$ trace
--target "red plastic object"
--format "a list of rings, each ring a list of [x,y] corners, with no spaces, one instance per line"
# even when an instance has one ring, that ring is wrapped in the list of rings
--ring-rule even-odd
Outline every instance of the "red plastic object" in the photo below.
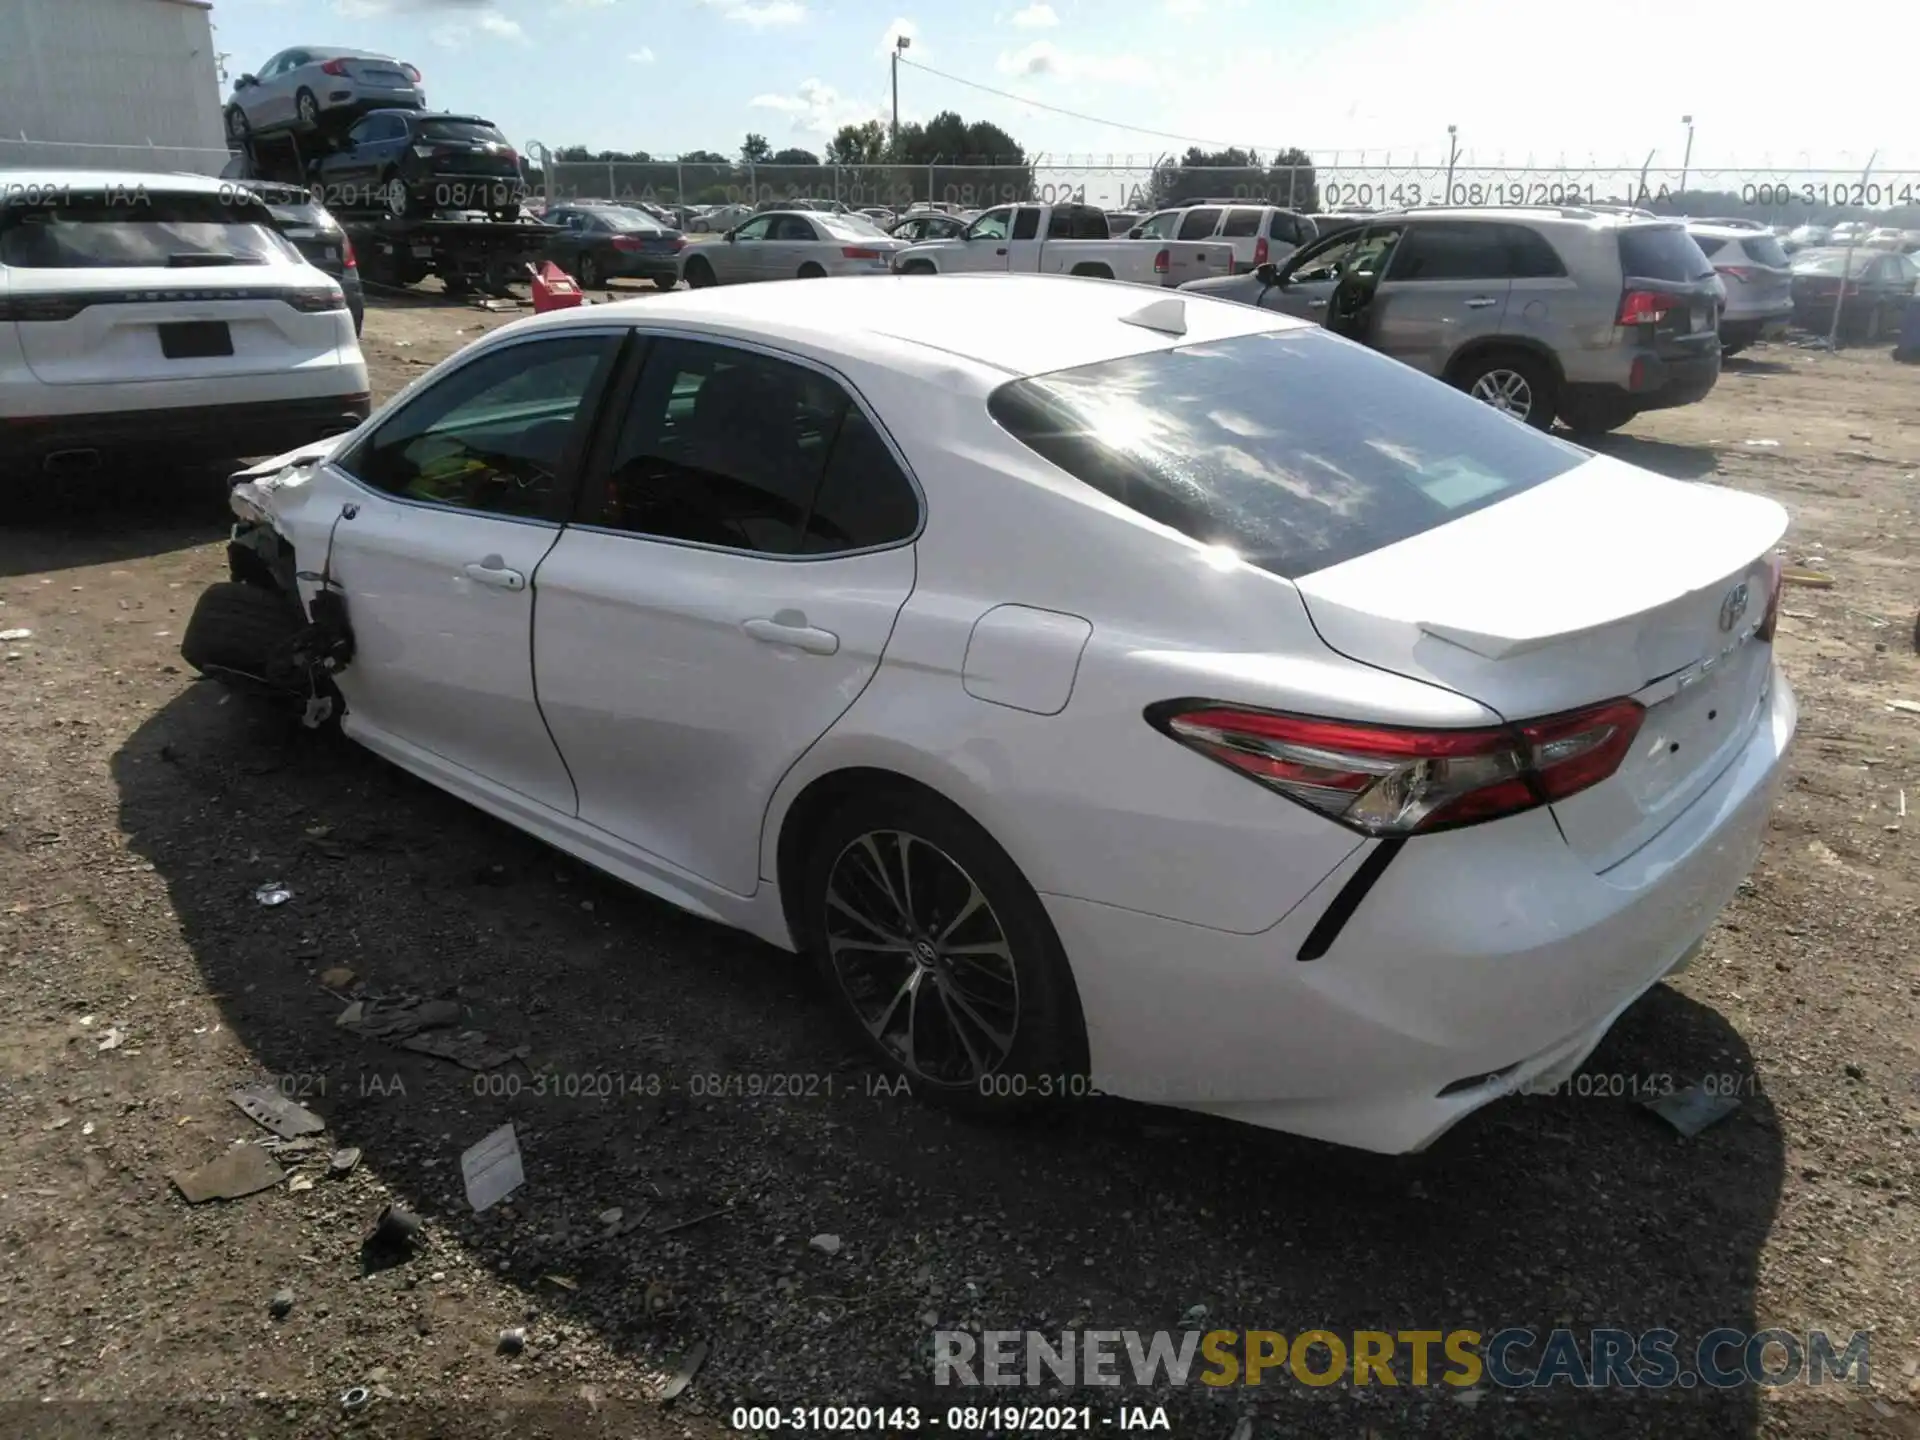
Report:
[[[532,283],[533,308],[536,313],[581,306],[585,298],[576,281],[551,261],[544,261],[534,273]]]

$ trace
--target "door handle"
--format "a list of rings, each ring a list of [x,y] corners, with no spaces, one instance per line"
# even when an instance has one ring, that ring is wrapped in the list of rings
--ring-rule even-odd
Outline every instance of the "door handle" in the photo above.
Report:
[[[1306,301],[1309,309],[1322,309],[1326,307],[1328,302],[1323,298],[1317,298]]]
[[[522,572],[507,568],[500,556],[493,555],[480,562],[468,563],[464,568],[465,575],[470,579],[482,584],[510,591],[520,591],[526,588],[526,577]]]
[[[804,616],[797,612],[783,611],[771,618],[752,618],[741,623],[744,632],[758,641],[795,648],[810,654],[829,656],[837,653],[840,638],[832,632],[808,625]]]
[[[1002,247],[995,250],[996,256],[1006,256],[1008,252],[1007,248]]]
[[[1496,298],[1490,297],[1475,297],[1465,301],[1466,308],[1482,309],[1491,307],[1498,303]]]

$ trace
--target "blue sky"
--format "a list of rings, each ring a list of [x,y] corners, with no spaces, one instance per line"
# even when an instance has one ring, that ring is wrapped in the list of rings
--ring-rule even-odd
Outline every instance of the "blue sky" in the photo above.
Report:
[[[1847,33],[1873,42],[1831,50],[1847,63],[1884,56],[1884,74],[1791,77],[1806,12],[1702,0],[1612,0],[1604,7],[1507,0],[1041,0],[358,0],[216,0],[217,41],[233,76],[292,44],[336,44],[387,51],[420,67],[433,106],[486,113],[517,142],[673,153],[699,147],[734,152],[747,131],[817,151],[839,124],[887,115],[890,37],[910,34],[908,57],[960,78],[1091,118],[1075,118],[902,67],[901,118],[923,118],[946,107],[1002,125],[1032,153],[1139,157],[1183,149],[1187,139],[1257,145],[1294,144],[1350,163],[1445,164],[1448,123],[1458,125],[1464,163],[1640,164],[1655,149],[1656,165],[1678,166],[1686,138],[1682,112],[1695,115],[1694,170],[1862,164],[1877,146],[1881,165],[1920,165],[1905,74],[1920,41],[1920,7],[1891,0],[1849,3]]]

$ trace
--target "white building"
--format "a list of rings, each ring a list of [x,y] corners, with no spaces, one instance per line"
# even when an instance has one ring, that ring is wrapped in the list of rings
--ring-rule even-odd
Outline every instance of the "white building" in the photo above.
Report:
[[[221,115],[222,98],[208,3],[204,0],[0,0],[0,167],[82,166],[218,173],[227,155]]]

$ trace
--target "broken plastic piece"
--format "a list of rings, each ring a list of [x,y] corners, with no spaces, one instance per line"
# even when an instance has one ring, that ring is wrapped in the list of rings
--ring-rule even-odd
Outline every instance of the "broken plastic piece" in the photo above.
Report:
[[[259,886],[253,894],[258,904],[271,907],[284,904],[292,898],[293,891],[278,880],[272,880]]]
[[[287,1098],[270,1084],[258,1084],[234,1090],[229,1097],[230,1101],[245,1114],[282,1139],[292,1139],[321,1132],[326,1128],[325,1122],[308,1110]]]
[[[232,1148],[217,1159],[193,1170],[169,1176],[189,1205],[197,1205],[214,1199],[227,1200],[238,1199],[275,1186],[285,1179],[285,1172],[258,1146],[242,1144]]]
[[[520,1187],[525,1178],[514,1126],[511,1122],[492,1132],[462,1154],[461,1164],[468,1200],[476,1212],[483,1212]]]
[[[1708,1092],[1697,1084],[1681,1090],[1642,1102],[1645,1107],[1665,1120],[1684,1138],[1692,1138],[1734,1112],[1739,1106],[1738,1098],[1730,1094]]]

